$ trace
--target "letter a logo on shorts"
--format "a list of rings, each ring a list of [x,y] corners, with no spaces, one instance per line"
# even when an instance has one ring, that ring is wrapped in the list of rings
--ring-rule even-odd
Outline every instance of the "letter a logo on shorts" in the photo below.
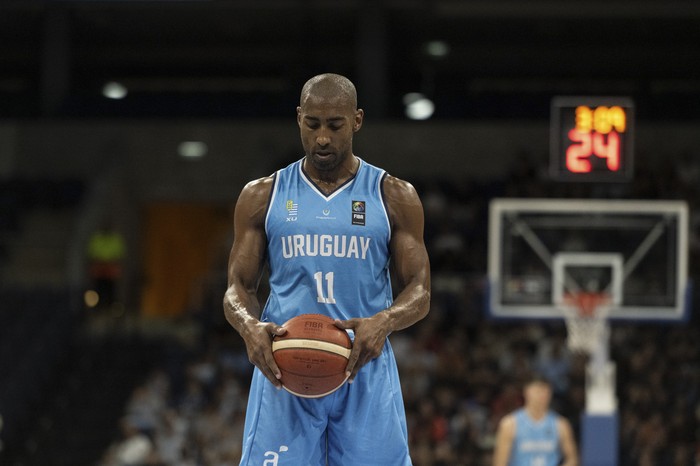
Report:
[[[365,201],[352,201],[352,225],[356,225],[365,226],[365,222],[366,210]]]
[[[280,456],[277,452],[271,451],[267,451],[264,455],[265,459],[262,466],[278,466]],[[279,449],[279,453],[288,451],[288,446],[282,445]]]

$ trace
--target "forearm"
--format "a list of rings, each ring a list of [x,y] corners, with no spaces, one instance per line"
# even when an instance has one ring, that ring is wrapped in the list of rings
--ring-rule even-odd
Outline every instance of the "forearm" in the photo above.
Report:
[[[492,466],[507,466],[509,461],[510,453],[510,445],[499,445],[495,450],[493,458]]]
[[[428,287],[422,283],[416,283],[405,288],[396,298],[392,305],[388,308],[380,312],[377,316],[384,319],[384,323],[389,333],[407,328],[424,318],[428,314],[430,305],[430,291]]]
[[[493,466],[507,466],[508,462],[508,458],[502,454],[495,454],[494,457],[493,462]]]
[[[228,288],[225,294],[223,303],[225,316],[230,325],[242,335],[252,326],[258,323],[261,314],[261,310],[257,295],[255,290],[243,288],[239,286],[233,285]]]
[[[562,466],[579,466],[578,453],[574,443],[573,439],[566,441],[564,448],[564,461],[562,462]]]

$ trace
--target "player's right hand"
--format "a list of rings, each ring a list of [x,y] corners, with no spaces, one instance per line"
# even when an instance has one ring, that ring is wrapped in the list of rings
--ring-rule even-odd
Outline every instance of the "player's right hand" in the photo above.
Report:
[[[272,337],[279,335],[283,335],[287,330],[283,327],[277,324],[270,322],[258,322],[253,325],[249,326],[243,336],[246,345],[249,361],[256,366],[275,387],[281,388],[281,373],[274,359],[272,352]]]

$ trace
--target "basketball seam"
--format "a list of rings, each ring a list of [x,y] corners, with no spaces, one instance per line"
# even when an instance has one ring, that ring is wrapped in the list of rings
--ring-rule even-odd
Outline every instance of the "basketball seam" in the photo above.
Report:
[[[273,342],[272,347],[273,353],[280,350],[289,349],[313,349],[335,354],[342,356],[349,359],[351,350],[340,345],[320,340],[315,340],[298,338],[296,339],[289,339]]]
[[[283,385],[283,388],[290,393],[296,396],[304,398],[318,398],[326,396],[336,391],[342,387],[344,383],[348,380],[349,376],[348,376],[336,387],[324,393],[314,395],[310,395],[296,392],[287,387]]]

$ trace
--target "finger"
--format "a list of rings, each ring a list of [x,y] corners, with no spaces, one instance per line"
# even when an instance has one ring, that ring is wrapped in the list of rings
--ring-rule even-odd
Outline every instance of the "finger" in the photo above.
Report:
[[[277,365],[272,352],[272,346],[270,346],[268,351],[265,352],[264,357],[265,364],[268,371],[267,377],[276,387],[280,388],[281,384],[280,380],[282,376],[279,368]],[[287,329],[271,322],[267,327],[267,330],[272,337],[284,335],[287,331]]]
[[[269,366],[266,360],[266,358],[262,353],[255,356],[250,356],[249,359],[260,372],[269,380],[274,384],[277,383],[277,379],[273,371]]]
[[[266,358],[266,363],[267,361],[268,366],[277,380],[281,379],[281,372],[278,366],[277,365],[275,360],[271,353],[270,352],[270,356]]]
[[[274,323],[268,323],[261,327],[268,338],[267,343],[263,342],[259,342],[254,356],[251,360],[267,379],[279,389],[281,386],[281,373],[274,359],[272,352],[272,339],[278,335],[282,335],[288,331],[284,328]]]
[[[281,372],[271,354],[270,354],[269,358],[266,354],[265,361],[265,370],[262,371],[270,381],[274,385],[278,388],[281,388]]]
[[[259,368],[265,377],[277,388],[281,388],[282,385],[280,381],[275,375],[269,368]]]
[[[354,380],[363,364],[362,364],[358,361],[354,366],[352,370],[348,373],[346,373],[346,376],[348,376],[348,383],[351,384],[355,381]]]
[[[353,318],[353,319],[344,320],[336,319],[334,321],[334,325],[337,327],[341,329],[355,329],[357,324],[357,319]]]
[[[353,349],[348,360],[346,367],[346,374],[345,374],[348,379],[349,383],[351,383],[355,376],[357,372],[357,364],[359,357],[359,350]]]
[[[288,330],[284,327],[273,323],[271,323],[266,326],[266,328],[268,332],[272,337],[284,335],[287,331]]]

